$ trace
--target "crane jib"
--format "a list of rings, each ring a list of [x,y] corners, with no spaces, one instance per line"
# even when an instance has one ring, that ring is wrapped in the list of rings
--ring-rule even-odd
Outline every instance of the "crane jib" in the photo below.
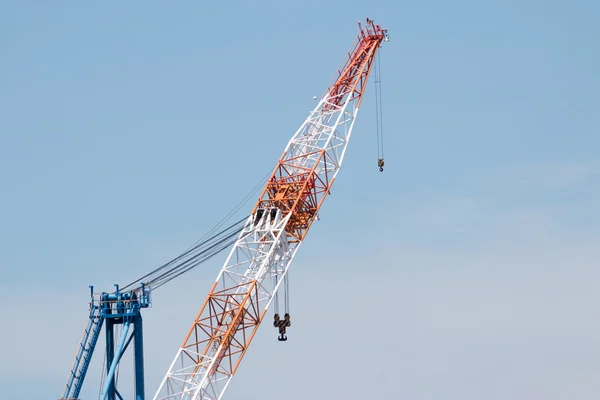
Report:
[[[231,379],[236,371],[271,303],[275,299],[282,281],[286,282],[289,268],[310,227],[317,217],[320,207],[329,193],[342,164],[377,51],[383,41],[387,41],[387,31],[367,18],[366,27],[359,25],[359,32],[332,84],[288,143],[231,250],[215,282],[157,391],[153,399],[221,399]],[[285,327],[292,325],[287,310],[283,320],[275,318],[274,325],[281,328],[280,339],[284,342]]]

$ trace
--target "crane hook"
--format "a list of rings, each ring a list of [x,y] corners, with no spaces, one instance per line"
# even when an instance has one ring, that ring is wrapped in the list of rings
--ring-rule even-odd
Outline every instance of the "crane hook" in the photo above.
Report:
[[[384,159],[382,158],[380,159],[378,159],[378,163],[379,171],[382,172],[383,172],[384,163]]]
[[[281,320],[279,314],[275,314],[274,317],[274,324],[273,322],[274,327],[280,328],[279,329],[279,333],[278,340],[281,341],[287,341],[288,339],[286,335],[286,327],[290,327],[291,325],[291,318],[289,313],[284,314],[284,320]]]

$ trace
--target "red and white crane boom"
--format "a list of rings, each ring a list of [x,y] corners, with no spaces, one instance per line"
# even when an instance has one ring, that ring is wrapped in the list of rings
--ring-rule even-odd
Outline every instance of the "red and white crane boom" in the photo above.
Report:
[[[340,169],[376,53],[383,41],[387,41],[387,31],[368,19],[365,27],[359,25],[359,33],[332,84],[305,121],[290,140],[235,244],[155,395],[153,400],[164,399],[218,400],[222,398],[279,287],[332,185]]]

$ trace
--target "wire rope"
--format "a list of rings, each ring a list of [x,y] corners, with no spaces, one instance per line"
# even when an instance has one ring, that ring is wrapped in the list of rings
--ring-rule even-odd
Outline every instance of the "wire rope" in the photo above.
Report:
[[[230,246],[236,241],[235,237],[241,232],[248,217],[248,215],[223,229],[217,232],[216,231],[232,218],[265,183],[273,171],[269,171],[246,195],[241,201],[214,226],[189,248],[178,256],[139,278],[122,287],[121,290],[129,290],[135,288],[143,283],[149,285],[152,291],[187,272],[199,265],[207,261]]]

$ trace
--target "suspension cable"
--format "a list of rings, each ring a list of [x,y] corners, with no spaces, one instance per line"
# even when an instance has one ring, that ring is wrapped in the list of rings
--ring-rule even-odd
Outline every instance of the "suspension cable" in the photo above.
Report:
[[[376,99],[375,103],[376,113],[376,127],[377,143],[378,165],[380,171],[383,171],[384,161],[384,147],[383,124],[382,101],[381,76],[381,70],[380,53],[378,52],[376,56],[374,69],[375,75],[375,93]]]
[[[232,245],[236,241],[236,237],[243,227],[238,230],[233,232],[210,247],[199,254],[177,265],[167,272],[147,283],[155,290],[158,288],[210,259]]]
[[[239,220],[225,229],[202,241],[190,248],[180,255],[164,264],[152,271],[123,287],[122,290],[127,290],[143,282],[148,284],[164,276],[178,267],[195,259],[199,256],[212,249],[220,242],[221,244],[222,236],[232,230],[234,235],[240,232],[243,226],[240,224],[248,218],[246,217]],[[162,272],[170,266],[175,266],[165,272]],[[225,237],[231,237],[231,232],[230,234]]]
[[[271,169],[246,195],[237,205],[195,243],[191,247],[175,258],[169,261],[143,276],[122,287],[121,290],[129,290],[143,283],[148,285],[154,290],[167,283],[186,272],[207,261],[230,246],[236,241],[235,237],[241,232],[248,217],[243,218],[223,229],[215,233],[220,227],[232,218],[265,183],[272,172]]]
[[[284,276],[284,286],[285,306],[285,313],[288,314],[290,313],[289,306],[289,281],[288,277],[289,273],[289,268],[288,270]]]
[[[279,295],[278,291],[277,291],[274,296],[274,300],[275,304],[274,306],[275,310],[275,314],[279,314]],[[278,279],[278,275],[276,274],[274,274],[273,278],[274,282],[274,286],[272,287],[276,288],[277,287]]]
[[[212,228],[204,235],[200,238],[196,244],[192,245],[192,247],[214,232],[219,228],[233,216],[236,212],[240,210],[257,191],[265,184],[268,177],[272,174],[272,170],[269,170],[263,177],[246,195],[241,201]]]

